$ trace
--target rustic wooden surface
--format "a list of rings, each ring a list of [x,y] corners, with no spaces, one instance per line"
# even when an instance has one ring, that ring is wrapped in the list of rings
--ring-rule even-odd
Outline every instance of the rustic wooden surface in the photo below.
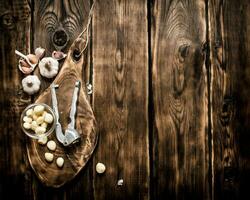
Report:
[[[32,175],[27,158],[24,152],[25,144],[25,138],[22,132],[20,132],[19,118],[22,110],[29,104],[30,98],[22,92],[20,82],[23,77],[19,71],[17,65],[19,60],[15,58],[15,48],[25,53],[29,53],[30,43],[30,30],[31,10],[29,6],[30,2],[25,0],[21,1],[14,0],[12,1],[0,1],[0,32],[1,30],[0,39],[0,63],[1,67],[0,80],[0,88],[1,116],[0,125],[1,129],[0,140],[0,188],[1,198],[6,197],[14,199],[14,197],[19,195],[26,199],[30,199],[31,195],[31,184],[28,178]],[[14,187],[14,183],[19,186],[14,189],[14,192],[9,193],[10,189]]]
[[[38,97],[29,97],[22,92],[20,82],[24,76],[18,71],[17,64],[18,59],[14,53],[15,48],[26,54],[39,46],[46,47],[46,57],[54,50],[61,50],[66,52],[87,21],[87,17],[92,0],[55,1],[51,0],[0,0],[0,68],[0,100],[1,104],[0,139],[0,199],[13,199],[17,196],[22,199],[92,199],[243,199],[248,194],[250,173],[249,103],[250,99],[249,83],[250,51],[250,2],[246,0],[122,0],[117,1],[97,0],[92,27],[92,36],[87,50],[84,55],[85,62],[82,66],[82,79],[85,83],[93,81],[93,108],[99,130],[100,140],[94,155],[83,169],[72,181],[57,189],[45,186],[36,176],[29,164],[26,148],[28,140],[19,129],[19,117],[22,110]],[[106,174],[100,175],[95,172],[96,162],[103,162],[107,168]],[[42,93],[53,80],[45,79],[40,77],[42,81]],[[119,179],[125,180],[122,186],[116,186]]]
[[[249,97],[250,91],[249,87],[250,81],[250,73],[249,69],[250,65],[250,35],[250,27],[249,18],[250,6],[249,1],[245,0],[235,1],[216,1],[212,0],[209,5],[209,25],[211,30],[210,34],[211,54],[211,83],[212,121],[213,147],[213,164],[214,178],[213,182],[214,186],[214,199],[244,199],[248,194],[249,189],[248,182],[250,175],[250,153],[249,148],[250,144],[249,129],[250,131],[249,116]]]
[[[101,176],[96,173],[94,177],[94,195],[95,199],[148,199],[149,185],[148,122],[148,90],[148,54],[147,31],[147,2],[139,0],[131,1],[123,0],[119,1],[113,0],[105,0],[103,1],[98,1],[93,21],[93,84],[94,88],[93,101],[94,110],[99,130],[100,137],[98,149],[94,157],[94,164],[101,162],[105,163],[107,170],[105,174]],[[116,184],[121,178],[124,182],[122,186]]]
[[[155,193],[153,197],[155,199],[175,198],[180,199],[188,198],[195,199],[205,199],[209,198],[208,183],[208,169],[209,153],[208,142],[207,95],[207,87],[205,61],[205,57],[202,51],[206,36],[205,6],[204,1],[167,1],[164,0],[155,2],[154,8],[152,14],[154,19],[152,29],[152,77],[153,89],[152,94],[154,98],[155,122],[153,141],[153,176],[154,180],[152,186]]]

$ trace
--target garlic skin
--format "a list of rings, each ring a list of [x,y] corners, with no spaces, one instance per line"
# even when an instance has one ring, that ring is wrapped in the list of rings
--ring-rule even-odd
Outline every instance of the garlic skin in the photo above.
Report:
[[[27,94],[32,95],[38,92],[40,88],[41,83],[37,76],[35,75],[29,75],[22,80],[22,85],[24,92],[29,93]]]
[[[47,78],[52,78],[56,76],[58,72],[59,68],[59,62],[55,59],[51,57],[44,57],[39,63],[39,67],[40,73],[41,75]]]
[[[58,60],[58,61],[63,59],[67,57],[67,54],[64,53],[60,51],[53,51],[52,53],[52,57],[57,60]]]
[[[33,70],[30,66],[24,59],[20,59],[19,61],[19,65],[18,66],[20,71],[24,74],[30,74]]]
[[[39,47],[35,49],[35,54],[38,59],[42,59],[45,55],[45,49],[41,47]]]

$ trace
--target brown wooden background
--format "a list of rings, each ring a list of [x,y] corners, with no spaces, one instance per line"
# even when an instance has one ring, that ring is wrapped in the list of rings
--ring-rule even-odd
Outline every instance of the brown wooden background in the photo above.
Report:
[[[29,165],[26,152],[26,138],[19,128],[20,113],[33,99],[22,93],[20,82],[23,77],[17,67],[18,58],[14,54],[15,48],[25,53],[33,52],[36,47],[41,46],[47,48],[47,53],[57,49],[66,50],[86,24],[88,14],[92,1],[84,0],[0,0],[0,101],[1,105],[0,136],[0,199],[37,199],[41,200],[62,199],[172,199],[244,199],[245,195],[249,196],[250,161],[250,0],[97,0],[91,30],[91,40],[86,56],[87,64],[84,68],[84,79],[93,84],[93,93],[90,98],[98,124],[100,137],[98,145],[91,160],[78,176],[71,182],[59,189],[45,187],[38,180]],[[103,162],[108,169],[104,175],[96,175],[95,168],[96,162]],[[64,29],[68,37],[56,33],[60,28]],[[123,186],[116,186],[119,179],[125,180]],[[43,79],[43,89],[51,82]]]

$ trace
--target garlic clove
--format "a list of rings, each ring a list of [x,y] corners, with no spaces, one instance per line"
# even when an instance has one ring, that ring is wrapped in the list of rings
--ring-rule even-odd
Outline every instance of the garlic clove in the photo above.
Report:
[[[45,155],[45,160],[48,162],[52,162],[54,158],[54,155],[51,153],[46,152]]]
[[[39,144],[44,145],[46,144],[48,140],[47,136],[41,135],[43,136],[39,137],[38,142]]]
[[[44,57],[45,55],[45,49],[41,47],[39,47],[35,49],[35,54],[38,59],[40,59]]]
[[[16,50],[15,49],[15,53],[26,61],[27,64],[31,67],[32,71],[34,70],[38,63],[38,61],[37,57],[33,54],[28,54],[27,56],[20,52]]]
[[[38,125],[42,124],[44,122],[44,118],[41,116],[37,118],[36,121]]]
[[[35,130],[35,133],[39,135],[43,134],[47,131],[46,130],[44,127],[38,126],[37,127]]]
[[[50,124],[51,123],[53,122],[53,117],[50,113],[46,113],[44,117],[44,121]]]
[[[102,163],[97,163],[96,168],[97,173],[101,174],[105,172],[106,168],[104,164]]]
[[[46,122],[43,122],[41,125],[41,127],[44,127],[46,129],[48,125]]]
[[[42,114],[44,111],[45,107],[42,105],[38,105],[34,107],[34,113],[37,115],[42,115]]]
[[[38,118],[39,117],[35,114],[34,113],[32,117],[33,119],[34,120],[36,121]]]
[[[52,57],[57,60],[61,60],[67,57],[67,54],[64,53],[60,51],[53,51],[52,53]]]
[[[32,121],[31,125],[31,129],[34,131],[36,130],[38,126],[36,121]]]
[[[19,65],[18,66],[20,71],[25,74],[30,74],[33,70],[30,66],[25,60],[21,59],[19,61]]]
[[[31,129],[31,124],[27,122],[25,122],[24,124],[23,122],[23,127],[28,130],[29,129]]]
[[[29,60],[31,64],[37,65],[38,63],[38,59],[36,55],[32,54],[28,54],[27,57]]]
[[[56,163],[59,168],[63,167],[64,163],[64,159],[62,157],[58,157],[56,161]]]
[[[53,140],[49,140],[51,141],[48,141],[47,146],[49,150],[54,151],[56,150],[56,144]]]
[[[24,122],[31,123],[32,122],[32,118],[28,117],[29,116],[24,116],[23,119]]]
[[[33,109],[28,109],[26,112],[27,117],[28,116],[32,116],[33,114]]]

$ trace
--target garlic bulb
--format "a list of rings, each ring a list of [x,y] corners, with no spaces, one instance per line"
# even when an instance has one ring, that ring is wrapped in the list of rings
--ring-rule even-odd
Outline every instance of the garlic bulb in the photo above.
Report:
[[[40,81],[36,75],[29,75],[23,79],[22,82],[22,86],[24,91],[30,95],[32,95],[39,91],[41,82]]]
[[[35,49],[35,54],[38,59],[40,59],[44,57],[45,53],[45,49],[41,47],[39,47]]]
[[[40,74],[45,77],[48,78],[52,78],[56,76],[58,72],[59,68],[59,62],[55,59],[51,57],[46,57],[44,58],[40,61],[39,66]]]

